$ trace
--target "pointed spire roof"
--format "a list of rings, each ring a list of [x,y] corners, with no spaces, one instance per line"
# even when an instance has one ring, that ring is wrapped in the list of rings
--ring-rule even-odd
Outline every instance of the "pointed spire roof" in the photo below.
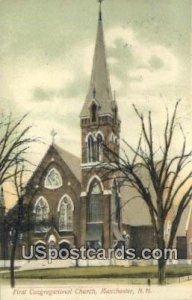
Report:
[[[98,22],[97,33],[93,63],[92,70],[91,79],[87,96],[82,110],[80,115],[81,117],[89,115],[90,104],[92,103],[93,99],[95,99],[99,106],[99,111],[98,109],[99,114],[104,114],[108,113],[112,114],[112,95],[106,58],[104,38],[103,27],[101,7],[101,2],[100,5]]]

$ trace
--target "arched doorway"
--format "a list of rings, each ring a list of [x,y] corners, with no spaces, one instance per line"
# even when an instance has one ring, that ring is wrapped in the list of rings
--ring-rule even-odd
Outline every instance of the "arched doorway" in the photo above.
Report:
[[[103,211],[104,213],[103,200],[103,193],[100,182],[97,178],[94,178],[89,186],[89,189],[87,201],[87,218],[86,239],[86,244],[87,248],[92,248],[97,249],[102,248],[103,242],[103,224],[104,218]]]
[[[70,250],[70,243],[67,241],[61,241],[63,242],[59,243],[59,251],[61,249],[65,249]]]
[[[62,256],[63,257],[59,256],[59,258],[66,257],[64,258],[69,258],[70,256],[70,247],[71,249],[70,244],[70,242],[66,240],[64,240],[60,242],[59,245],[59,252]]]

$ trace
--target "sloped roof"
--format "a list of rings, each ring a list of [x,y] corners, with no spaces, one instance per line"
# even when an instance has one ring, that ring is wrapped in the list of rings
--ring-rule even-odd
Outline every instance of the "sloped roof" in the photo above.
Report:
[[[148,225],[152,226],[151,219],[147,204],[145,202],[140,195],[136,189],[127,185],[126,181],[125,180],[120,183],[120,188],[122,211],[122,222],[129,225],[136,226]],[[142,181],[145,186],[149,191],[151,195],[153,204],[156,208],[156,196],[150,177],[149,172],[143,167],[139,167],[137,171],[137,173],[139,177]]]
[[[53,144],[54,149],[55,149],[63,160],[67,165],[74,175],[80,182],[81,180],[81,171],[80,166],[81,162],[80,158],[76,156],[65,150],[59,146],[55,144]]]
[[[106,58],[104,38],[103,29],[102,18],[99,17],[98,24],[96,42],[92,70],[91,79],[87,96],[80,115],[81,117],[88,116],[89,114],[90,105],[94,98],[98,104],[98,114],[112,113],[112,102],[113,102],[108,70]],[[94,93],[95,90],[95,96],[93,95]]]
[[[60,157],[65,163],[80,183],[81,181],[81,174],[80,165],[81,161],[80,158],[79,158],[65,150],[56,144],[55,143],[50,145],[40,162],[39,162],[32,175],[26,184],[26,188],[30,186],[34,179],[37,180],[39,180],[38,175],[41,168],[41,167],[50,151],[54,150]]]
[[[184,210],[182,215],[181,218],[177,231],[176,236],[186,236],[186,230],[188,230],[189,223],[192,212],[192,206],[190,206],[188,205],[185,210]]]
[[[122,186],[120,190],[122,202],[121,201],[122,221],[125,225],[126,224],[133,226],[151,225],[152,227],[150,215],[148,209],[148,208],[144,201],[138,194],[134,189],[127,186]]]

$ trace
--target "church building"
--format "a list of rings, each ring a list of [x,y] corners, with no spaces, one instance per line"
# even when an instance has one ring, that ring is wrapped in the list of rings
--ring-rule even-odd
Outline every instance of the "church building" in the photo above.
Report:
[[[148,210],[144,202],[136,196],[134,201],[129,201],[130,193],[128,187],[123,187],[112,172],[110,178],[106,178],[106,171],[110,164],[111,158],[104,155],[103,142],[118,158],[120,149],[119,145],[121,125],[116,97],[111,88],[107,64],[104,38],[102,14],[100,2],[96,41],[94,53],[91,77],[86,98],[80,113],[81,143],[81,159],[65,150],[53,141],[26,186],[24,198],[24,206],[28,208],[25,214],[29,229],[20,233],[16,258],[21,258],[21,246],[25,244],[28,248],[32,245],[53,245],[58,249],[84,246],[94,248],[113,248],[125,242],[125,237],[129,238],[129,246],[135,248],[137,252],[142,248],[155,248],[155,240]],[[1,259],[6,259],[10,257],[11,235],[9,231],[5,236],[4,224],[5,210],[2,190],[0,196],[1,229],[0,252]],[[11,217],[14,208],[6,214]]]

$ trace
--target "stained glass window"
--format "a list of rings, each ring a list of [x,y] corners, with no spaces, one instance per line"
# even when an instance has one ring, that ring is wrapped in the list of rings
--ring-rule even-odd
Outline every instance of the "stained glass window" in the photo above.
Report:
[[[45,187],[49,189],[53,189],[58,188],[62,186],[62,178],[59,172],[54,168],[52,168],[48,173],[45,180]]]
[[[61,202],[60,204],[59,211],[59,231],[69,231],[73,230],[73,207],[72,200],[69,198],[68,197],[64,197]]]
[[[98,181],[94,180],[94,182],[92,183],[89,195],[88,204],[88,212],[87,210],[88,216],[88,221],[91,222],[99,222],[103,221],[103,207],[102,194],[100,185]]]
[[[38,232],[46,232],[48,230],[48,226],[49,210],[48,204],[46,200],[42,197],[36,202],[34,209],[35,217],[35,231]]]

